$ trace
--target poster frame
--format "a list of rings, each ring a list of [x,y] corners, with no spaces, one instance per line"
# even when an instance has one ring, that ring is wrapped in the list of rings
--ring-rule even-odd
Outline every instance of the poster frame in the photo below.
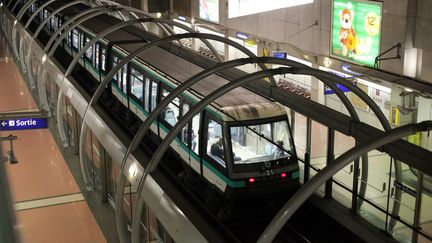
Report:
[[[329,47],[329,56],[338,60],[362,66],[375,68],[379,68],[379,60],[377,63],[376,60],[372,66],[370,66],[366,64],[345,58],[341,57],[342,56],[334,55],[332,52],[332,48],[333,28],[334,6],[334,2],[337,0],[332,0],[331,9],[330,26]],[[383,1],[365,0],[349,0],[347,1],[358,2],[371,3],[380,5],[380,12],[381,18],[379,34],[380,34],[379,43],[378,53],[381,54],[382,43],[382,39],[383,9]]]

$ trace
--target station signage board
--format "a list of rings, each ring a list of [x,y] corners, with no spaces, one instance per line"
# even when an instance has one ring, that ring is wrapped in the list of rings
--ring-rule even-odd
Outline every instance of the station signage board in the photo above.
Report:
[[[47,118],[22,118],[18,119],[14,119],[0,120],[0,131],[20,130],[39,129],[44,129],[48,127],[48,125]]]
[[[273,57],[282,59],[286,59],[287,57],[287,53],[283,51],[277,51],[273,52]]]
[[[329,86],[325,85],[324,86],[324,95],[328,95],[336,93],[332,90]],[[345,93],[346,92],[350,92],[350,90],[346,87],[340,84],[336,84],[336,85],[341,91]]]
[[[351,76],[346,74],[333,70],[325,68],[319,68],[333,74],[340,77],[345,79],[351,77],[353,76]],[[328,95],[336,93],[329,87],[330,86],[325,85],[324,86],[324,95]],[[341,84],[336,84],[337,88],[339,88],[342,92],[346,93],[352,91],[343,85]]]
[[[330,55],[337,58],[362,65],[374,67],[375,62],[375,58],[379,55],[380,51],[382,17],[382,2],[359,0],[334,0],[333,2],[330,50]]]

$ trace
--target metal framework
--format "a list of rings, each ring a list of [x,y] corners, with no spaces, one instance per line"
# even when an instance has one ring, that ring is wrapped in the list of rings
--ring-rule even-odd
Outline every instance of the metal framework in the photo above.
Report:
[[[150,161],[146,170],[142,178],[138,191],[138,195],[142,195],[142,189],[145,182],[146,176],[150,173],[156,168],[157,164],[167,148],[172,141],[170,135],[171,133],[175,133],[172,135],[172,139],[174,139],[178,132],[182,129],[184,124],[179,124],[180,120],[176,125],[171,131],[165,138],[162,143],[159,147]],[[140,128],[135,137],[134,140],[139,136],[142,138],[148,128],[153,120],[152,118],[157,117],[157,112],[159,112],[165,107],[162,105],[167,105],[177,95],[182,92],[182,87],[179,86],[178,88],[169,94],[169,96],[164,99],[164,103],[159,104],[155,111],[151,113],[151,114],[146,120]],[[308,72],[311,68],[307,67],[303,67],[299,68],[295,68],[282,70],[285,72],[292,73],[300,73],[310,75]],[[136,232],[137,230],[139,231],[139,225],[135,224],[137,222],[133,220],[132,232],[133,236],[132,237],[133,242],[139,242],[139,232]],[[330,81],[323,79],[323,82],[335,89],[338,89],[335,84]],[[181,85],[187,84],[186,88],[193,84],[195,77],[192,78]],[[138,201],[136,205],[135,210],[141,210],[139,206],[142,206],[142,202]],[[276,58],[275,63],[282,64],[282,63],[286,65],[286,60],[277,60]],[[257,77],[253,76],[255,79],[252,78],[251,81],[262,77],[258,75],[264,75],[258,72],[256,73]],[[202,73],[207,73],[211,74],[214,73],[214,69],[209,72],[207,70]],[[195,79],[198,81],[206,76],[204,75],[200,76],[198,73],[199,78]],[[193,107],[189,112],[192,112],[197,107],[199,103]],[[206,97],[202,102],[206,99],[213,96],[213,93]],[[134,211],[134,214],[140,215],[140,211]],[[263,74],[265,75],[270,76],[271,73],[272,72]],[[199,112],[199,110],[191,116],[191,118]],[[231,64],[224,63],[226,64],[220,64],[223,65],[229,66]],[[318,75],[315,75],[319,77],[316,78],[323,78]],[[237,87],[239,86],[233,86],[232,89]],[[174,130],[179,127],[177,132]],[[125,156],[124,161],[128,160]],[[242,81],[238,81],[242,84],[244,83]],[[304,66],[302,64],[296,66]],[[188,83],[191,79],[193,81]],[[237,82],[237,80],[230,83]],[[226,90],[222,92],[229,92]],[[213,92],[217,94],[218,91]],[[213,97],[217,99],[218,96]],[[209,103],[213,101],[210,99]],[[130,153],[130,149],[128,149],[128,152]],[[248,60],[249,62],[254,60]],[[268,63],[272,63],[270,60]],[[333,78],[333,82],[336,78]],[[355,112],[353,116],[356,116]],[[138,144],[139,142],[142,140],[138,140]],[[139,196],[139,200],[143,200],[140,198]],[[228,84],[225,86],[229,87]],[[239,59],[235,61],[240,61]],[[271,60],[271,58],[267,59]],[[249,77],[250,75],[245,77]],[[185,117],[188,115],[187,113]],[[187,120],[185,124],[188,122]]]
[[[147,22],[171,24],[173,21],[166,20],[162,19],[137,19],[123,22],[110,27],[106,29],[100,33],[89,42],[75,55],[73,60],[69,66],[61,82],[67,77],[68,77],[77,63],[80,58],[85,52],[88,48],[101,39],[105,36],[121,28],[135,24]],[[83,152],[84,148],[84,138],[83,133],[86,132],[86,126],[84,122],[81,131],[80,141],[79,145],[80,151],[80,155],[81,167],[83,175],[87,188],[92,188],[89,184],[88,173],[84,164]],[[63,129],[63,125],[62,118],[59,118],[58,127],[64,146],[66,143],[66,137],[65,133]],[[60,104],[61,100],[59,97],[57,107],[57,117],[61,117],[61,113]],[[174,22],[176,26],[184,29],[189,31],[193,30],[181,24]],[[245,51],[248,49],[238,46],[236,47]],[[51,51],[52,53],[56,47],[55,45]],[[84,121],[85,116],[86,112],[83,119]],[[209,43],[207,39],[207,43]],[[51,56],[51,54],[48,55]]]
[[[187,33],[167,37],[149,43],[130,54],[120,62],[106,75],[104,79],[99,85],[92,98],[89,103],[83,116],[83,124],[84,124],[88,108],[95,104],[98,100],[102,92],[105,87],[111,80],[111,79],[118,70],[138,55],[155,46],[165,43],[177,40],[184,38],[189,38],[210,39],[219,41],[230,45],[242,51],[249,56],[254,57],[253,53],[244,47],[235,42],[225,38],[218,36],[210,34],[196,33]],[[122,237],[122,229],[118,229],[120,237]],[[265,65],[261,64],[261,67],[265,68]],[[116,217],[120,217],[118,215],[116,212]],[[89,175],[83,174],[84,177]],[[122,165],[122,169],[124,169],[124,165]],[[121,189],[121,186],[117,187]]]
[[[339,157],[332,163],[323,169],[309,181],[302,186],[289,200],[278,213],[267,227],[258,240],[259,243],[263,243],[272,242],[280,230],[301,205],[327,180],[331,178],[336,173],[341,170],[353,160],[356,159],[363,154],[379,147],[420,131],[428,131],[432,129],[432,122],[430,121],[415,124],[411,124],[393,129],[366,141],[351,149]]]
[[[9,242],[13,243],[17,242],[17,236],[14,228],[15,224],[14,218],[12,214],[13,210],[9,189],[8,182],[5,169],[4,168],[3,155],[0,149],[0,192],[3,194],[0,197],[0,214],[2,215],[0,218],[0,242]]]
[[[350,150],[330,164],[304,185],[296,195],[300,197],[290,199],[281,211],[272,222],[260,238],[260,242],[267,242],[272,240],[282,226],[302,203],[324,182],[330,178],[347,164],[371,150],[410,134],[414,131],[421,131],[430,130],[432,124],[424,123],[397,128],[389,132],[391,128],[383,113],[371,98],[355,85],[348,81],[322,71],[316,70],[292,63],[290,68],[281,68],[257,72],[238,79],[218,89],[206,97],[184,116],[178,122],[168,134],[152,158],[140,182],[138,195],[143,194],[142,189],[148,174],[154,170],[163,154],[177,134],[190,119],[215,99],[230,90],[240,86],[257,78],[268,77],[278,74],[289,73],[311,75],[321,80],[333,89],[347,109],[353,120],[360,121],[355,109],[343,93],[336,87],[336,83],[343,84],[361,98],[377,116],[385,131],[385,135],[366,143],[362,143],[357,147]],[[231,65],[236,66],[246,63],[273,63],[272,59],[258,58],[245,58],[217,65],[198,74],[187,81],[171,92],[168,97],[159,104],[154,111],[149,114],[148,118],[156,118],[162,109],[177,95],[199,81],[205,76],[224,69]],[[110,72],[99,86],[98,90],[102,87],[100,91],[96,91],[83,116],[83,128],[85,128],[85,118],[88,108],[95,104],[99,98],[105,85],[109,83],[113,75],[126,63],[153,46],[183,38],[198,38],[213,39],[207,34],[202,34],[198,37],[189,33],[190,34],[173,35],[153,42],[132,53],[115,67]],[[73,20],[62,25],[62,30],[67,29],[57,40],[53,45],[55,34],[45,47],[45,53],[51,48],[49,56],[52,56],[56,48],[60,44],[66,33],[81,23],[100,14],[113,11],[119,11],[122,7],[107,10],[107,6],[92,9],[94,10],[75,15]],[[118,189],[125,187],[124,166],[129,154],[135,150],[151,123],[153,119],[146,119],[126,152],[122,165],[121,178]],[[138,202],[135,208],[132,229],[133,242],[139,241],[139,219],[135,219],[135,215],[140,216],[137,210],[142,210]],[[98,35],[92,44],[88,43],[75,57],[68,69],[63,79],[69,75],[84,52],[93,44],[103,37]],[[392,214],[398,215],[400,206],[401,190],[397,188]],[[123,23],[116,25],[117,29],[133,24],[145,22],[152,22],[147,19],[136,19],[127,24]],[[396,181],[402,178],[400,162],[395,160]],[[26,3],[17,15],[20,20],[26,10],[34,0]],[[35,38],[50,18],[45,18],[44,24],[40,26],[33,36]],[[367,180],[367,173],[362,172],[362,182]],[[26,29],[36,15],[34,13],[31,18],[26,24]],[[117,202],[123,202],[116,197],[116,218],[118,213]],[[12,13],[17,8],[19,1],[12,6]],[[390,222],[390,228],[394,227],[396,219],[392,218],[393,222]],[[364,195],[366,188],[360,188],[360,195]],[[16,37],[15,23],[11,35]],[[60,91],[59,102],[65,96]],[[367,168],[367,163],[363,163],[363,169]],[[81,138],[86,136],[80,136],[80,148],[82,143]],[[9,6],[14,0],[10,0],[7,4]],[[71,23],[75,23],[71,27],[66,29]],[[366,174],[366,180],[363,180],[363,174]],[[58,101],[57,110],[61,106]],[[99,2],[112,2],[110,1],[95,1]],[[85,133],[86,128],[80,130]],[[78,2],[88,2],[86,1],[74,1]],[[42,10],[41,6],[37,12]],[[117,193],[117,196],[124,196]],[[114,26],[109,28],[114,30]],[[53,1],[49,1],[46,5]]]

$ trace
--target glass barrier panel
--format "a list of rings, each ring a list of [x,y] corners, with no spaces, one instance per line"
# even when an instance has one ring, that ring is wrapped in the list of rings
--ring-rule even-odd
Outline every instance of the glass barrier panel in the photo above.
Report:
[[[311,157],[310,162],[311,166],[310,173],[310,179],[317,174],[319,170],[320,170],[326,166],[327,160],[328,132],[328,127],[325,126],[315,121],[312,121],[311,136]],[[318,195],[323,196],[325,191],[325,185],[323,184],[317,191]]]
[[[432,240],[432,176],[425,174],[423,176],[423,188],[420,218],[420,227],[422,232],[426,235],[430,237],[428,241],[426,237],[421,237],[421,235],[419,235],[419,242],[431,242]],[[420,240],[423,239],[425,240]]]
[[[400,163],[401,172],[401,178],[396,178],[394,173],[398,173],[397,172],[393,163],[391,175],[391,192],[389,200],[389,213],[392,213],[394,206],[399,204],[400,206],[399,212],[394,215],[399,217],[397,222],[392,230],[392,222],[393,220],[389,220],[388,227],[388,231],[392,232],[394,238],[400,241],[410,241],[412,238],[412,229],[414,221],[414,215],[416,202],[417,190],[416,192],[417,184],[417,176],[413,172],[408,165],[402,162],[398,161],[395,163]],[[401,194],[400,201],[397,197],[398,191]]]
[[[355,142],[354,138],[345,135],[339,132],[335,131],[335,135],[334,148],[335,159],[353,147],[354,147],[355,143]],[[352,190],[353,186],[353,174],[354,162],[353,162],[346,166],[340,171],[333,176],[333,179],[344,186]],[[350,202],[351,200],[349,195],[349,197],[348,196]],[[333,190],[335,191],[335,187]]]
[[[336,183],[333,183],[333,188],[332,195],[334,199],[343,205],[348,208],[351,208],[352,192],[352,191],[346,189],[348,188],[343,187]]]
[[[391,162],[391,158],[386,153],[382,153],[377,150],[373,150],[367,154],[368,160],[367,176],[367,180],[362,180],[362,173],[366,173],[366,169],[363,167],[360,159],[360,174],[358,180],[358,187],[360,191],[360,189],[362,182],[366,187],[364,198],[383,210],[387,210],[387,206],[389,193],[391,194],[392,190],[393,180],[388,176],[394,177],[394,172],[390,173]],[[361,197],[359,200],[359,206],[361,206]],[[367,210],[362,208],[359,210]],[[394,170],[394,165],[392,166],[393,170]]]
[[[367,202],[364,202],[362,206],[362,210],[360,211],[359,215],[373,225],[382,230],[385,230],[386,218],[386,213],[381,210],[380,210]]]
[[[410,227],[398,221],[395,226],[392,233],[392,237],[396,240],[400,242],[412,242],[413,229]]]
[[[327,162],[327,158],[328,136],[328,127],[321,124],[315,121],[312,121],[311,144],[311,166],[315,168],[316,169],[321,169],[325,167]]]
[[[303,159],[305,158],[307,133],[307,118],[299,113],[295,112],[288,112],[290,120],[290,121],[294,121],[294,126],[292,123],[291,125],[291,129],[293,129],[293,134],[297,155],[299,158]],[[293,115],[293,117],[290,116]]]

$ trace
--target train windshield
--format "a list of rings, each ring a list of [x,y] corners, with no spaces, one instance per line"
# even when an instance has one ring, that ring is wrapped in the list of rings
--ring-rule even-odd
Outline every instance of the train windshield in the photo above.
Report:
[[[232,148],[232,153],[234,164],[248,164],[265,162],[267,161],[290,157],[290,136],[288,124],[286,119],[278,121],[244,126],[234,126],[230,127]]]

